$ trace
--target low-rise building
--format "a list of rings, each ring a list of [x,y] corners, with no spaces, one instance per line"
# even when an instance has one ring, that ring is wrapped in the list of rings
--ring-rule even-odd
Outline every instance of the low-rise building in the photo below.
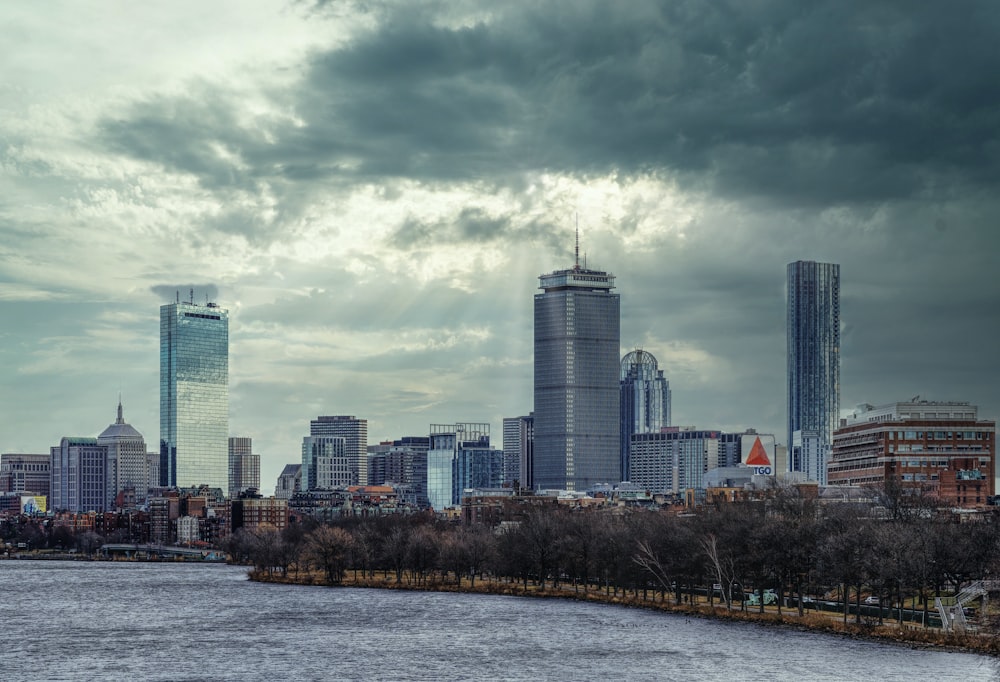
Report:
[[[33,454],[5,453],[0,455],[0,493],[8,492],[13,493],[34,493],[35,495],[48,497],[50,489],[50,474],[51,454]]]
[[[267,498],[258,498],[247,497],[231,501],[231,528],[234,533],[241,528],[252,529],[267,527],[282,530],[287,527],[289,518],[288,509],[288,500],[273,497]]]
[[[291,499],[293,495],[301,491],[301,476],[302,464],[286,464],[277,480],[275,490],[275,497],[282,499]]]
[[[828,466],[828,482],[830,486],[883,486],[890,480],[913,492],[919,491],[936,497],[945,503],[960,507],[985,506],[995,490],[995,421],[979,419],[978,407],[965,402],[941,402],[915,400],[879,406],[863,405],[850,417],[841,421],[841,427],[834,432],[832,456]]]

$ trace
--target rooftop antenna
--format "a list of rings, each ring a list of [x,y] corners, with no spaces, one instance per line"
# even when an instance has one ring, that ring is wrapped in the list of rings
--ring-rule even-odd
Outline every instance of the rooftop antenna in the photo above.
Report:
[[[576,223],[576,231],[575,259],[575,263],[574,270],[580,270],[579,249],[579,227],[578,214],[575,215]]]

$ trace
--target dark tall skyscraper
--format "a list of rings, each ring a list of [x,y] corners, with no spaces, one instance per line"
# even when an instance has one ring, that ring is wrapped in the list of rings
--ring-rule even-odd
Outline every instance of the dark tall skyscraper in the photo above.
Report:
[[[228,343],[228,311],[210,302],[204,306],[193,304],[193,300],[163,305],[160,309],[160,486],[193,486],[204,484],[226,490],[229,484]]]
[[[787,266],[787,351],[789,468],[794,471],[803,471],[812,479],[826,484],[826,463],[830,454],[833,431],[838,427],[840,375],[840,265],[797,260]]]
[[[658,433],[662,427],[671,426],[671,395],[669,383],[659,369],[656,358],[648,352],[640,349],[627,353],[621,361],[620,372],[621,447],[620,445],[622,477],[631,480],[630,465],[630,438],[632,434],[645,433]]]
[[[618,483],[621,479],[619,411],[620,295],[613,293],[614,274],[581,268],[578,261],[573,268],[539,276],[541,293],[535,295],[534,308],[534,483],[536,488],[560,488],[583,491],[595,483]]]

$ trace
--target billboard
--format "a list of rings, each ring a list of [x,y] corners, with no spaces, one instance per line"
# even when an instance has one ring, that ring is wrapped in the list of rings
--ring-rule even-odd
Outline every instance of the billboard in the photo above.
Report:
[[[746,466],[751,467],[756,475],[776,475],[775,458],[775,439],[773,435],[759,434],[746,434],[741,437],[740,448],[742,461]]]
[[[44,514],[47,510],[47,500],[46,496],[35,496],[21,495],[21,514],[27,515]]]

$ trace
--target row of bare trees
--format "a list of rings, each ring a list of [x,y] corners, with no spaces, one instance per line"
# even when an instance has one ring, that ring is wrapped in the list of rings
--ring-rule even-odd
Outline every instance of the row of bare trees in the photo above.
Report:
[[[838,598],[844,605],[845,620],[849,600],[860,606],[862,595],[878,596],[882,604],[925,608],[931,596],[959,589],[964,583],[992,576],[1000,564],[1000,522],[991,517],[976,523],[957,523],[952,516],[917,507],[873,514],[871,508],[844,504],[818,507],[816,501],[798,498],[791,490],[764,502],[731,503],[686,516],[643,511],[623,514],[532,507],[514,522],[492,528],[444,523],[429,517],[390,516],[366,519],[347,519],[331,524],[297,524],[283,531],[265,530],[235,533],[228,546],[232,557],[268,574],[319,571],[330,585],[340,583],[350,571],[356,577],[388,576],[399,583],[422,584],[432,580],[474,584],[477,579],[512,583],[528,588],[625,593],[656,599],[720,601],[729,608],[746,608],[746,594],[756,591],[762,610],[764,590],[775,590],[779,609],[788,602],[801,612],[808,599]]]

